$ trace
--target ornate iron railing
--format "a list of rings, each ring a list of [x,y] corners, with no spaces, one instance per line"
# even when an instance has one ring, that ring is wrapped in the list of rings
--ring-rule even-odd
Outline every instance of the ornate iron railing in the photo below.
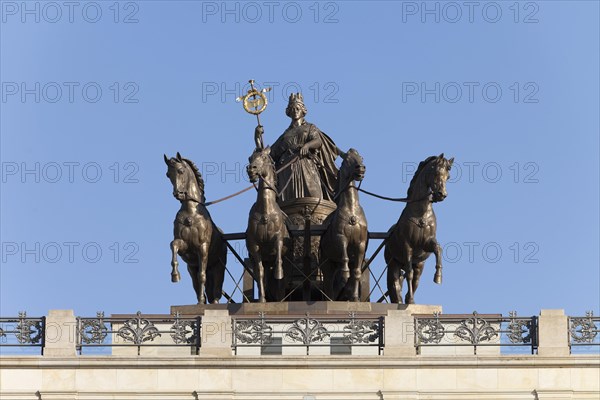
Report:
[[[587,311],[585,317],[569,317],[568,327],[569,325],[569,343],[571,347],[576,346],[596,346],[600,345],[600,317],[594,316],[592,311]]]
[[[477,352],[477,348],[483,346],[525,346],[530,348],[533,355],[537,348],[537,317],[517,317],[516,312],[509,312],[509,317],[504,317],[500,315],[481,315],[475,312],[471,315],[460,316],[454,315],[447,316],[436,313],[430,316],[415,316],[415,346],[418,354],[422,353],[420,348],[430,346],[472,346],[475,355]]]
[[[0,346],[15,347],[39,347],[43,350],[45,335],[45,317],[27,317],[26,312],[19,312],[17,318],[0,318]]]
[[[111,347],[134,346],[138,348],[138,356],[142,346],[179,346],[195,348],[197,353],[201,343],[200,339],[201,321],[200,317],[194,318],[181,318],[179,314],[169,317],[145,317],[138,311],[135,317],[105,317],[103,312],[98,312],[96,318],[77,317],[77,348],[81,355],[84,347]]]
[[[384,318],[369,318],[357,317],[354,313],[350,313],[348,317],[338,317],[316,318],[307,314],[303,317],[265,317],[265,313],[260,313],[258,318],[233,318],[233,348],[236,355],[240,354],[240,349],[261,347],[261,354],[284,354],[283,349],[287,347],[306,348],[306,355],[311,354],[311,348],[330,347],[330,354],[356,354],[359,347],[372,347],[376,349],[374,354],[381,354],[384,344]],[[325,354],[322,350],[319,354]]]

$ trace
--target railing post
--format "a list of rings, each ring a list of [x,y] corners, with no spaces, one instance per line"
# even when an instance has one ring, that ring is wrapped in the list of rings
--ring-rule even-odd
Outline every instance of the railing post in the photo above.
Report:
[[[227,310],[205,310],[202,319],[201,338],[200,357],[232,357],[232,320]]]
[[[414,340],[414,334],[415,330],[414,323],[414,318],[411,311],[408,309],[406,310],[388,310],[385,320],[384,339],[384,356],[415,356],[416,352]]]
[[[545,310],[541,310],[538,322],[538,356],[567,356],[570,354],[569,343],[568,317],[564,314],[564,310],[560,309],[549,309]]]
[[[77,353],[76,349],[77,343],[76,327],[77,323],[73,310],[50,310],[46,319],[43,355],[50,357],[74,357]]]

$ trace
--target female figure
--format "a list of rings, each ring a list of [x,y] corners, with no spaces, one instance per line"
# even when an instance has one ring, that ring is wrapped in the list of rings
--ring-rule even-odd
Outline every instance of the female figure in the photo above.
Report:
[[[332,200],[338,170],[333,162],[341,152],[330,138],[322,132],[313,124],[306,122],[304,118],[307,113],[302,94],[290,94],[289,102],[285,113],[293,120],[288,128],[271,147],[271,155],[276,164],[278,170],[298,156],[297,160],[292,162],[290,166],[280,171],[278,175],[278,190],[282,202],[289,200],[306,197],[311,197]],[[261,136],[264,130],[259,124],[255,131],[255,136]]]

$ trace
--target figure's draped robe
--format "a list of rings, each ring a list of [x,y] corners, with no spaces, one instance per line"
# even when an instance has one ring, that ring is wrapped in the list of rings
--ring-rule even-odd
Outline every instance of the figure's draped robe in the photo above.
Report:
[[[280,201],[285,201],[298,198],[309,197],[321,198],[332,201],[338,171],[334,161],[339,154],[339,150],[333,141],[313,124],[306,122],[298,126],[290,126],[271,147],[271,155],[275,161],[277,169],[287,164],[294,156],[299,155],[299,148],[312,140],[319,138],[321,142],[320,148],[310,150],[308,157],[301,157],[279,173],[277,179],[277,188],[281,195]]]

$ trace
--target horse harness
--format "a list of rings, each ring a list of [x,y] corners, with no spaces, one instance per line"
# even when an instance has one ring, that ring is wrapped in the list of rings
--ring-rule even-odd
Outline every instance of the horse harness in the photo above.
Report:
[[[427,226],[424,218],[411,217],[410,216],[408,220],[413,223],[417,226],[422,229],[426,227]]]

